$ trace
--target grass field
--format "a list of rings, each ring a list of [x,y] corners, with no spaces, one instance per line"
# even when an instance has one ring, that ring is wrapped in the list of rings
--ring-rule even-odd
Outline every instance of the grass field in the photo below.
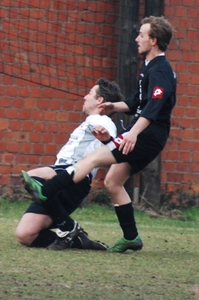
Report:
[[[194,288],[199,281],[199,249],[198,245],[199,227],[199,209],[189,209],[183,213],[183,221],[164,218],[151,218],[142,212],[136,212],[136,218],[139,231],[144,243],[143,251],[136,252],[128,251],[123,254],[112,254],[104,252],[70,250],[59,252],[49,251],[45,249],[36,249],[23,247],[16,242],[14,233],[16,225],[27,206],[29,202],[15,203],[9,203],[0,199],[0,230],[1,234],[0,253],[0,300],[53,300],[74,300],[78,299],[85,300],[136,300],[140,299],[147,300],[186,300],[195,299]],[[109,245],[113,245],[122,234],[113,209],[96,206],[90,206],[77,210],[73,215],[92,238],[101,240]]]

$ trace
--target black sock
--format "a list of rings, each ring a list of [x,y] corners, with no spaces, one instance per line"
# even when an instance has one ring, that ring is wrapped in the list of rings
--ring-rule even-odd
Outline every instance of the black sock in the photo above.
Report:
[[[57,236],[56,233],[48,229],[43,229],[45,230],[40,231],[39,235],[37,237],[32,243],[30,246],[31,247],[40,247],[44,248],[48,247],[51,243],[53,243]]]
[[[69,215],[67,211],[62,204],[60,200],[58,195],[55,195],[55,196],[49,199],[43,203],[43,205],[49,212],[52,218],[54,223],[60,230],[65,231],[69,231],[73,229],[74,227],[74,221]],[[67,201],[67,198],[65,198],[64,201]]]
[[[115,206],[115,211],[119,221],[121,227],[123,231],[124,238],[128,240],[133,240],[138,234],[134,217],[134,211],[133,207],[131,203],[130,203],[123,205],[119,206]]]
[[[72,174],[70,174],[66,171],[63,171],[58,174],[51,179],[46,181],[43,186],[42,189],[42,194],[48,198],[49,198],[56,194],[58,192],[63,189],[69,185],[74,185],[74,181],[72,180],[73,176],[73,172]]]

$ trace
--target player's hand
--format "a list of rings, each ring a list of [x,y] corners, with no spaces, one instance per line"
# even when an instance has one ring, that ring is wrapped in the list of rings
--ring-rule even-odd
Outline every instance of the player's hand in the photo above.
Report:
[[[99,126],[94,126],[91,131],[96,138],[103,142],[105,142],[109,140],[111,136],[110,135],[108,131],[102,126],[101,126],[97,125]]]
[[[123,139],[119,147],[119,151],[123,151],[121,152],[126,155],[134,149],[137,139],[137,135],[133,134],[135,133],[129,132],[126,134],[124,134]]]
[[[102,112],[107,115],[109,115],[113,113],[114,111],[114,104],[111,102],[106,102],[101,104],[100,103],[99,108],[102,108],[103,110]]]

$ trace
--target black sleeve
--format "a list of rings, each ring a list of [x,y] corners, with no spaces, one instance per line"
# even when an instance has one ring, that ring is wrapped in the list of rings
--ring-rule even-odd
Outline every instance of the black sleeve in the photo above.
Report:
[[[143,109],[141,115],[141,117],[147,118],[147,119],[155,121],[160,111],[170,96],[173,90],[173,87],[170,79],[165,73],[158,71],[159,72],[155,72],[150,76],[149,81],[149,86],[147,96],[148,101],[146,105]]]
[[[129,112],[125,112],[125,114],[132,115],[134,115],[136,112],[137,108],[139,105],[139,93],[140,92],[136,91],[133,96],[126,99],[125,102],[126,104],[129,108]]]

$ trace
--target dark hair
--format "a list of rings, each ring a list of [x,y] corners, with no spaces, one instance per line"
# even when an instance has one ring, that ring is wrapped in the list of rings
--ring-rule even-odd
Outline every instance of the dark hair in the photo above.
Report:
[[[96,81],[97,86],[98,84],[99,86],[99,88],[97,90],[97,96],[100,96],[104,98],[104,102],[118,102],[123,100],[124,98],[121,92],[119,85],[114,82],[115,81],[110,81],[104,78],[101,78]]]
[[[151,27],[149,34],[150,37],[153,38],[157,38],[157,44],[160,50],[165,51],[166,51],[170,41],[172,37],[172,34],[174,30],[173,26],[162,16],[160,17],[150,16],[144,18],[141,23],[142,25],[145,24],[149,23]]]

